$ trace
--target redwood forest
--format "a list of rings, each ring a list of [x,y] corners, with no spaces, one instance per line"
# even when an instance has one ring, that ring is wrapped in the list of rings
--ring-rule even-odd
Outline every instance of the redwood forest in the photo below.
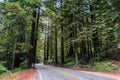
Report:
[[[120,73],[120,0],[0,0],[0,80],[1,80],[3,76],[7,75],[11,75],[17,72],[21,72],[22,70],[31,69],[31,68],[36,69],[35,65],[39,63],[43,63],[45,65],[49,65],[62,67],[82,70],[82,69],[96,71],[103,71],[107,72]]]

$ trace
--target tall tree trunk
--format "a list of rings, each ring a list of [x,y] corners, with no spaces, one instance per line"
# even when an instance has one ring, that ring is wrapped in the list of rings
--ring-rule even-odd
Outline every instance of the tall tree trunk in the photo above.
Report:
[[[99,57],[100,50],[99,39],[98,34],[98,30],[95,28],[93,31],[92,38],[93,36],[92,41],[93,39],[94,51],[94,57],[95,59],[98,55]]]
[[[34,45],[35,35],[35,27],[36,23],[35,22],[37,21],[33,20],[32,23],[31,30],[31,34],[30,43],[32,47],[29,51],[28,60],[28,67],[30,68],[34,67],[33,66],[32,67],[33,63],[35,56],[34,58],[35,50],[34,52],[35,43]],[[34,10],[33,12],[33,16],[36,20],[36,10]]]
[[[83,53],[82,44],[83,40],[81,40],[80,43],[80,55],[79,59],[82,59],[83,57]]]
[[[45,32],[44,35],[45,33],[44,45],[44,64],[46,64],[46,41],[47,43],[46,38],[46,30]]]
[[[57,27],[55,26],[54,25],[55,29],[55,64],[58,64],[58,59],[57,46]]]
[[[98,33],[97,27],[96,29],[95,26],[92,32],[92,38],[94,49],[94,56],[93,54],[94,59],[97,57],[100,52],[100,45]],[[95,20],[95,15],[93,13],[91,16],[91,22],[94,26]],[[91,13],[94,9],[94,6],[91,5],[90,7]]]
[[[12,61],[11,70],[15,69],[14,68],[15,60],[15,54],[16,46],[16,42],[15,44],[16,40],[13,44],[13,52]]]
[[[87,33],[87,49],[88,59],[90,59],[90,47],[89,42],[90,44],[89,40],[90,41],[88,37],[88,30]]]
[[[63,35],[61,37],[61,63],[64,64],[64,42]],[[63,26],[61,24],[61,33],[63,34]]]
[[[78,65],[78,58],[77,47],[77,43],[75,42],[77,38],[77,30],[76,17],[75,12],[73,12],[73,18],[74,26],[73,24],[74,29],[73,27],[74,31],[74,49],[75,57],[76,65]]]
[[[90,40],[89,44],[90,48],[89,46],[90,50],[90,58],[93,58],[92,47],[92,41]]]
[[[38,9],[37,13],[38,11],[37,16],[37,22],[35,28],[35,34],[34,47],[34,51],[33,58],[34,56],[33,61],[33,68],[35,68],[36,55],[37,46],[38,34],[39,21],[40,15],[40,7],[38,7]]]
[[[47,23],[47,30],[48,28],[47,33],[47,53],[46,56],[47,54],[46,59],[47,61],[49,58],[49,47],[50,49],[49,44],[50,40],[49,39],[49,23]]]
[[[73,43],[73,38],[74,32],[73,28],[70,28],[69,39],[70,37],[69,47],[70,45],[69,50],[68,56],[70,57],[74,56],[74,53],[73,46],[74,48]]]
[[[52,36],[52,32],[50,32],[50,46],[49,44],[50,50],[50,59],[52,59],[53,51],[53,46],[52,43],[53,45],[52,38],[53,40]]]
[[[49,58],[49,36],[47,34],[47,49],[46,56],[46,60],[50,59]]]
[[[64,43],[63,34],[63,30],[62,19],[61,20],[61,35],[62,33],[61,40],[61,63],[64,64]],[[61,17],[62,15],[62,5],[63,1],[61,0]]]

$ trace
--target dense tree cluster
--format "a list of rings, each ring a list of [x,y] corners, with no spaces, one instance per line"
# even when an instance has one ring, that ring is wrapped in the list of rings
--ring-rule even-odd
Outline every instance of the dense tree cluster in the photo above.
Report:
[[[119,35],[119,27],[120,25],[118,21],[120,20],[119,17],[120,16],[118,8],[119,5],[116,4],[117,1],[120,2],[117,0],[116,1],[106,0],[93,0],[95,1],[89,0],[75,0],[77,1],[71,0],[45,0],[44,3],[46,8],[49,8],[50,10],[48,17],[52,19],[51,25],[48,25],[53,27],[49,27],[49,29],[55,29],[53,35],[46,35],[47,36],[47,40],[44,42],[48,44],[46,44],[45,51],[47,50],[47,52],[44,52],[45,57],[48,57],[43,59],[48,62],[52,60],[53,62],[58,63],[58,60],[60,63],[64,63],[65,61],[64,59],[70,58],[74,58],[76,60],[76,64],[79,64],[80,59],[81,60],[85,60],[83,61],[88,62],[97,60],[101,60],[105,58],[107,58],[109,49],[117,47],[120,38]],[[52,58],[48,55],[51,54],[53,54],[53,58]],[[55,18],[53,20],[53,16],[52,16],[53,14]],[[53,39],[53,36],[55,33],[55,37]],[[55,44],[55,46],[53,45],[51,45],[51,43]],[[49,51],[55,51],[52,53]],[[51,32],[53,32],[53,31],[50,31],[48,34]],[[48,10],[47,13],[48,15]],[[57,50],[56,48],[57,46]]]
[[[88,62],[102,59],[107,58],[108,54],[108,50],[115,47],[119,44],[120,40],[120,22],[119,24],[120,18],[120,4],[119,6],[120,1],[118,0],[64,0],[4,0],[6,1],[0,3],[0,61],[4,61],[4,65],[9,69],[14,69],[15,67],[19,67],[21,62],[27,60],[29,69],[30,68],[35,66],[34,65],[36,60],[36,54],[37,52],[37,56],[42,56],[45,64],[53,63],[55,64],[59,64],[59,63],[63,64],[65,63],[67,58],[71,58],[75,60],[77,66],[78,63],[79,65],[80,60],[85,60],[83,61]],[[43,49],[43,52],[40,51],[40,48]],[[43,47],[39,46],[42,44]]]
[[[29,67],[32,67],[32,63],[33,65],[35,62],[35,54],[37,38],[38,25],[39,21],[39,14],[40,1],[34,0],[27,0],[23,1],[17,0],[8,0],[10,1],[5,1],[2,3],[0,3],[0,8],[2,16],[0,30],[1,33],[0,40],[1,38],[0,43],[1,44],[0,47],[1,47],[0,52],[1,52],[0,57],[1,60],[5,61],[5,66],[12,70],[13,68],[18,67],[21,65],[19,64],[25,60],[28,60]],[[36,10],[37,9],[39,10]]]

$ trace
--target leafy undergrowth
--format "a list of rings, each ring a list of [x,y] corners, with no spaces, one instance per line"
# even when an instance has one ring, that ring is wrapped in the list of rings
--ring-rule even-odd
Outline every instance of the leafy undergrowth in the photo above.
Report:
[[[71,58],[67,58],[69,59],[66,59],[65,64],[62,66],[65,66],[66,68],[66,66],[71,68],[75,66],[75,59]]]
[[[0,62],[0,80],[3,80],[4,77],[4,80],[8,80],[8,79],[11,74],[11,72],[10,71],[5,68],[7,67],[4,67]]]
[[[8,72],[9,71],[5,68],[7,67],[4,67],[0,62],[0,74],[3,74]]]
[[[10,80],[11,77],[15,76],[23,71],[19,71],[17,72],[13,72],[15,73],[10,72],[4,73],[1,75],[0,76],[0,80]]]
[[[79,70],[94,71],[107,72],[111,72],[120,73],[120,49],[115,49],[117,48],[113,49],[110,49],[108,52],[108,56],[106,60],[104,59],[100,61],[96,61],[92,62],[94,61],[88,62],[90,61],[86,62],[85,60],[81,59],[79,60],[79,64],[77,65],[75,65],[75,59],[73,58],[67,58],[64,65],[66,67],[75,69]]]
[[[108,61],[98,61],[100,62],[95,62],[94,67],[93,65],[93,70],[97,71],[101,71],[112,72],[120,72],[119,68],[114,64],[112,62]]]
[[[15,76],[27,69],[27,65],[25,64],[28,62],[25,61],[21,63],[19,68],[16,68],[12,71],[7,70],[6,66],[5,68],[3,64],[0,64],[0,80],[10,80],[10,78]]]
[[[64,65],[63,66],[63,67],[70,68],[77,70],[83,70],[90,71],[94,71],[107,72],[116,72],[120,73],[120,71],[119,67],[112,62],[113,61],[105,60],[101,61],[97,61],[93,63],[88,63],[82,60],[80,60],[78,65],[75,65],[75,59],[71,58],[67,58],[69,59],[66,59],[66,61]]]
[[[20,71],[8,74],[6,74],[0,75],[0,80],[30,80],[28,79],[33,80],[35,72],[35,69],[28,69],[26,70]]]

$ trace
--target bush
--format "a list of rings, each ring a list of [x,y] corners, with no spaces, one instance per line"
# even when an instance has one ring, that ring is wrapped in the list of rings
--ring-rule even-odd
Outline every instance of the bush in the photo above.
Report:
[[[20,69],[27,69],[28,67],[28,63],[26,59],[25,61],[23,61],[20,65]]]
[[[81,59],[80,61],[79,59],[79,64],[84,65],[88,64],[86,63],[88,62],[83,59]]]
[[[22,71],[22,68],[16,68],[11,72],[15,72],[13,73],[17,72]]]
[[[111,62],[107,61],[99,61],[101,62],[96,62],[94,68],[93,69],[97,71],[106,71],[113,72],[117,72],[118,70],[117,66],[115,65]]]
[[[47,64],[51,64],[55,62],[53,60],[49,60],[48,59]]]
[[[7,67],[4,67],[0,62],[0,74],[7,73],[9,71],[5,68]]]
[[[70,59],[67,61],[66,62],[64,65],[64,66],[68,66],[71,67],[75,66],[75,60]]]

